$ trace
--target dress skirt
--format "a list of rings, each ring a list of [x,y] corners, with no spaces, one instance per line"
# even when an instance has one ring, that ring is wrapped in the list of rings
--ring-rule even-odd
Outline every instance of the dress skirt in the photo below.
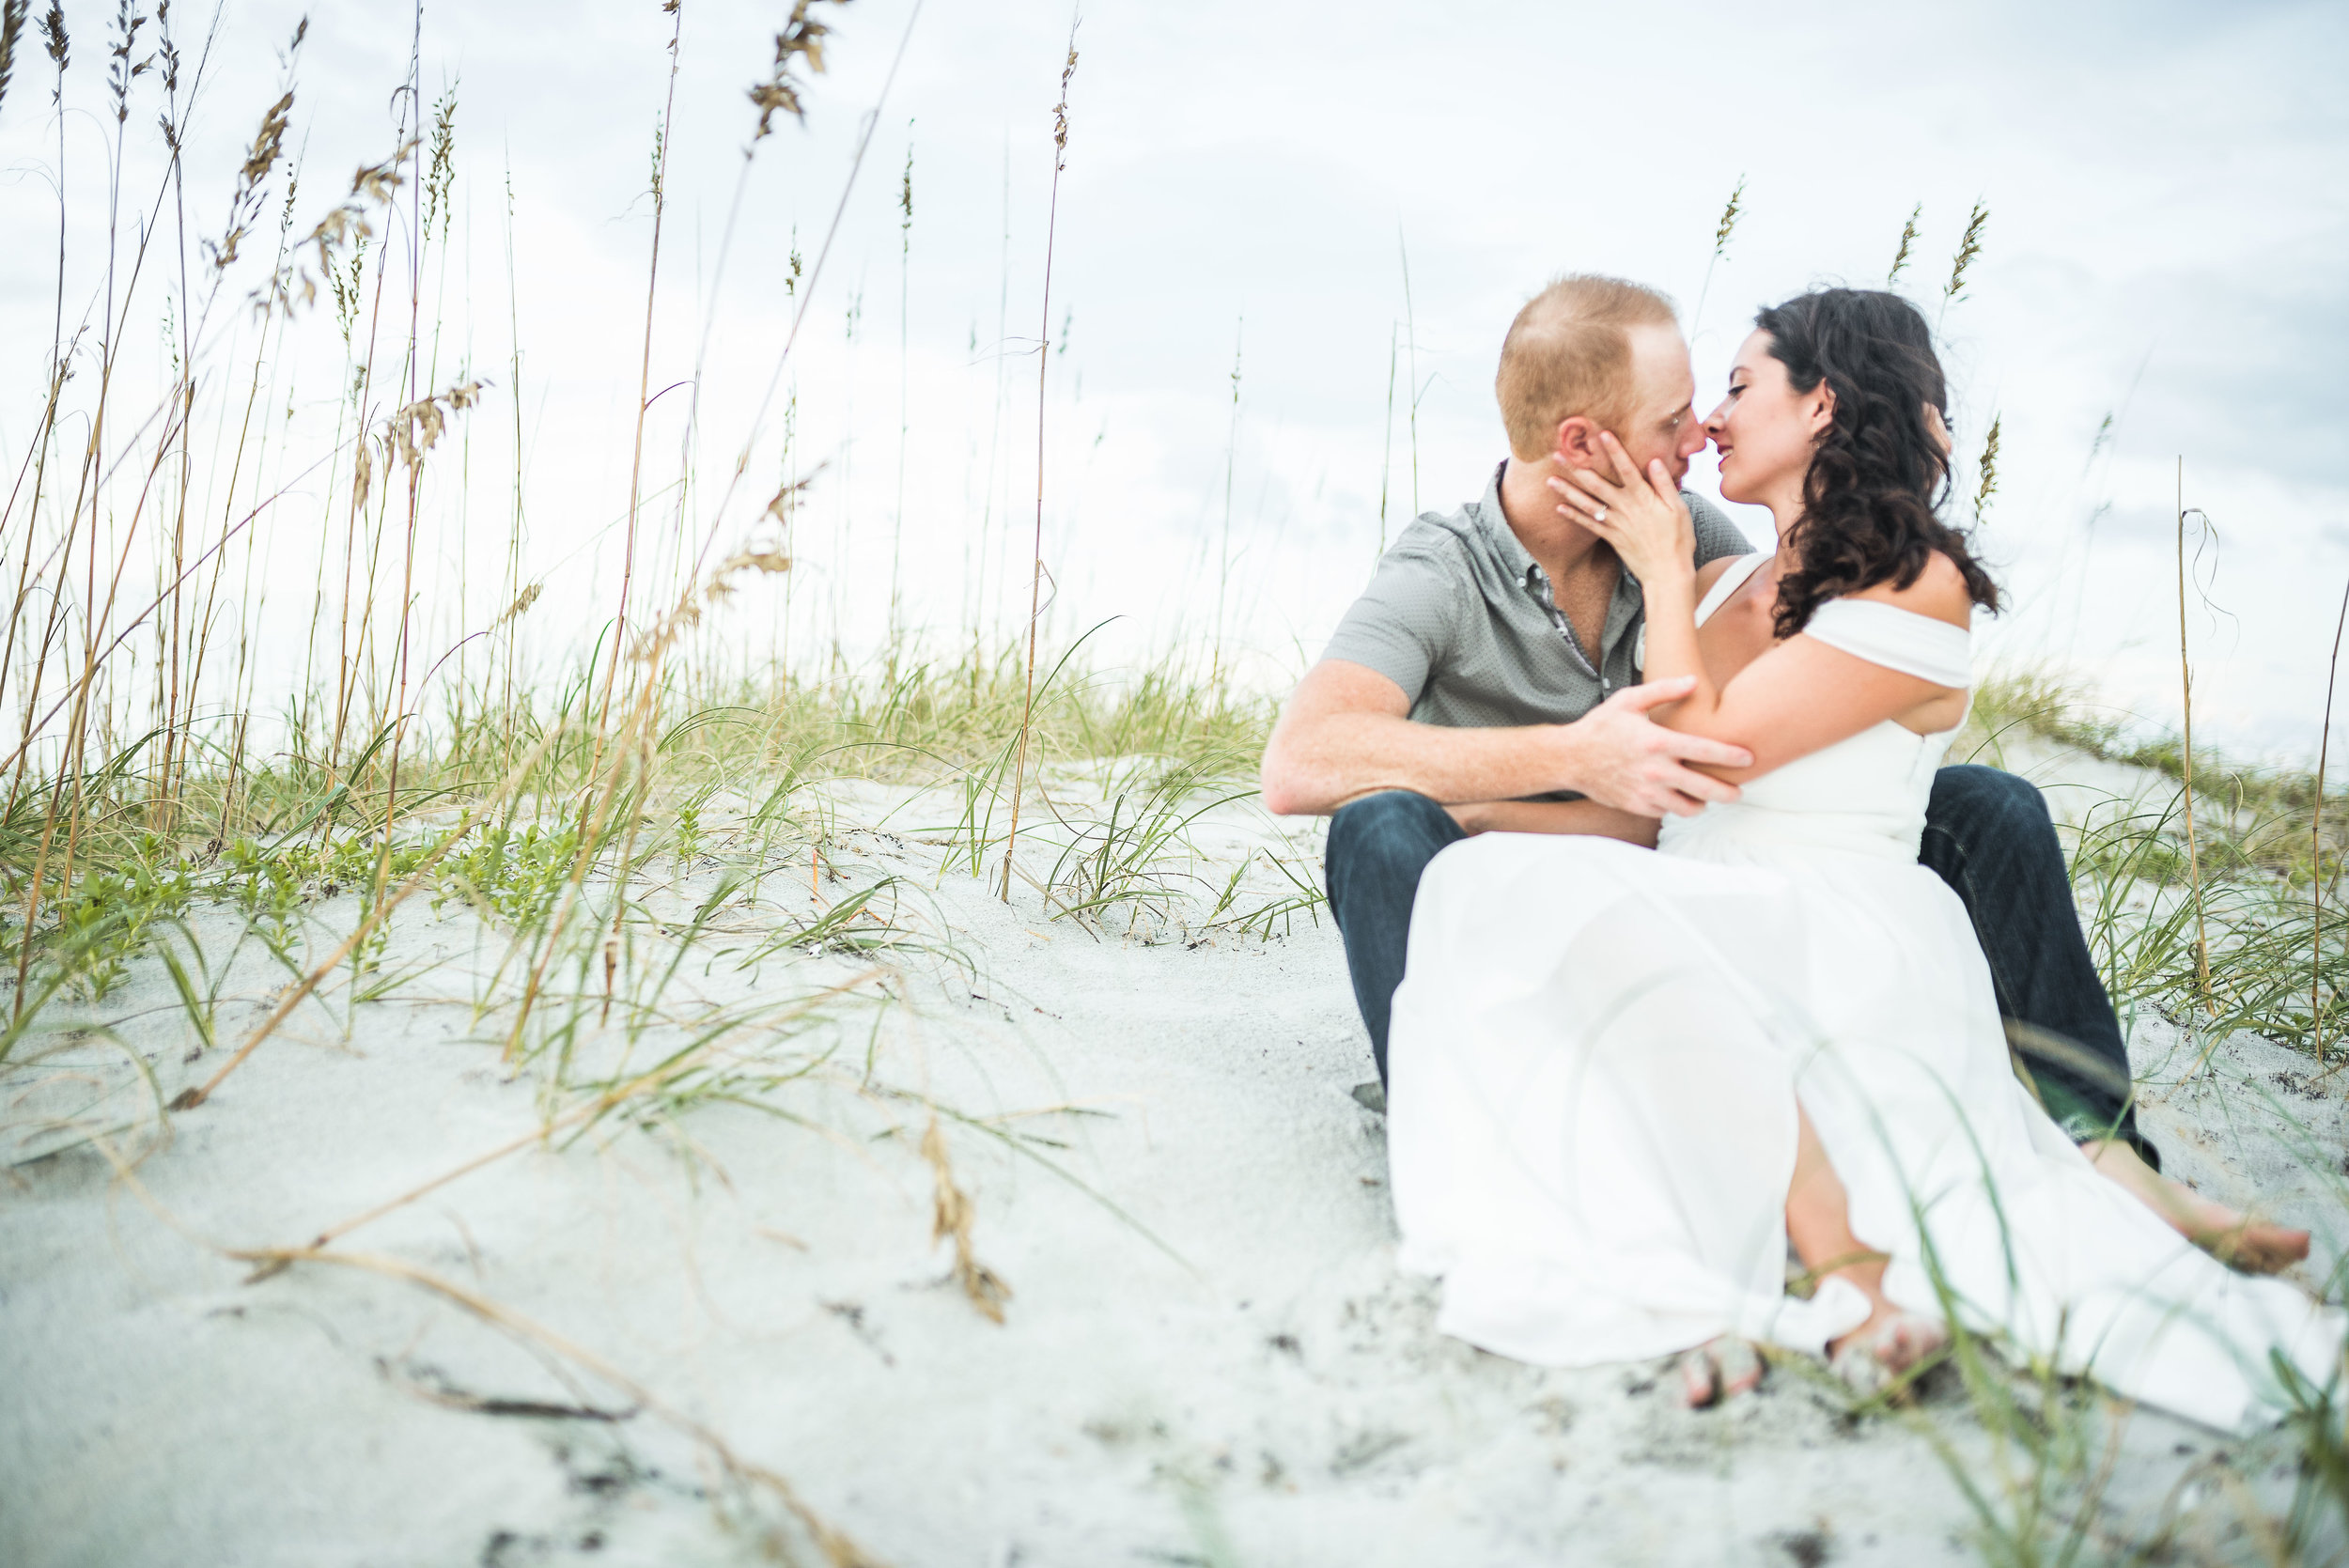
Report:
[[[2226,1431],[2265,1425],[2290,1407],[2271,1350],[2321,1387],[2340,1362],[2344,1322],[2285,1282],[2236,1277],[2096,1172],[2014,1076],[1990,976],[1961,901],[1896,843],[1864,834],[1773,838],[1760,814],[1739,812],[1683,824],[1661,853],[1599,838],[1489,833],[1449,846],[1429,866],[1415,903],[1407,975],[1394,999],[1390,1042],[1390,1158],[1405,1268],[1444,1276],[1441,1329],[1496,1353],[1540,1364],[1582,1365],[1658,1357],[1728,1333],[1812,1353],[1866,1319],[1865,1298],[1837,1279],[1807,1300],[1789,1294],[1783,1215],[1802,1106],[1849,1193],[1854,1234],[1890,1257],[1885,1290],[1898,1305],[2001,1337],[2012,1350]]]

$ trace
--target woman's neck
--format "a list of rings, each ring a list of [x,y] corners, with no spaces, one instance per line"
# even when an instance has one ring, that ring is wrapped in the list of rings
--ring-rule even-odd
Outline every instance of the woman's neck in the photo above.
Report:
[[[1780,491],[1759,498],[1772,514],[1777,553],[1782,569],[1791,569],[1797,565],[1796,552],[1789,540],[1805,506],[1800,479]]]

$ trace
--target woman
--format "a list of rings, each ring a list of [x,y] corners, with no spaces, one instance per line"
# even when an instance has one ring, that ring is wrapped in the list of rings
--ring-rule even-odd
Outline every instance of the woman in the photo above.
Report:
[[[1696,688],[1662,722],[1750,748],[1740,801],[1663,824],[1657,853],[1603,838],[1488,833],[1445,849],[1422,882],[1392,1029],[1390,1157],[1406,1266],[1446,1275],[1445,1331],[1521,1359],[1569,1365],[1653,1357],[1731,1336],[1828,1353],[1859,1388],[1880,1388],[1945,1343],[1948,1314],[2134,1396],[2227,1430],[2262,1424],[2288,1404],[2269,1363],[2275,1349],[2321,1385],[2340,1361],[2344,1322],[2281,1281],[2239,1279],[2095,1171],[2013,1075],[1990,976],[1959,899],[1916,858],[1930,781],[1968,703],[1968,621],[1998,591],[1934,506],[1947,489],[1946,386],[1922,318],[1896,295],[1834,289],[1762,311],[1709,424],[1726,498],[1770,507],[1778,550],[1692,569],[1688,514],[1659,463],[1641,479],[1608,437],[1623,486],[1588,474],[1552,484],[1642,584],[1648,679],[1692,675]],[[1789,1240],[1818,1286],[1806,1299],[1785,1289]]]

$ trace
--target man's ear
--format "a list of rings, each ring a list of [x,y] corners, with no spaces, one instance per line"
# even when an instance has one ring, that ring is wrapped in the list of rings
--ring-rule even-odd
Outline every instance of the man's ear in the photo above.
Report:
[[[1595,468],[1603,461],[1603,448],[1599,440],[1601,427],[1586,416],[1575,415],[1563,420],[1557,428],[1553,453],[1567,466],[1579,468]]]

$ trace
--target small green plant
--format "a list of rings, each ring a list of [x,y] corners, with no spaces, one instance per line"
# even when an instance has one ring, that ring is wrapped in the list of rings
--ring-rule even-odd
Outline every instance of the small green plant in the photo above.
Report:
[[[579,837],[575,824],[550,830],[533,822],[517,831],[502,824],[482,831],[466,848],[443,861],[443,885],[477,908],[518,927],[543,919],[550,911],[577,852]]]

